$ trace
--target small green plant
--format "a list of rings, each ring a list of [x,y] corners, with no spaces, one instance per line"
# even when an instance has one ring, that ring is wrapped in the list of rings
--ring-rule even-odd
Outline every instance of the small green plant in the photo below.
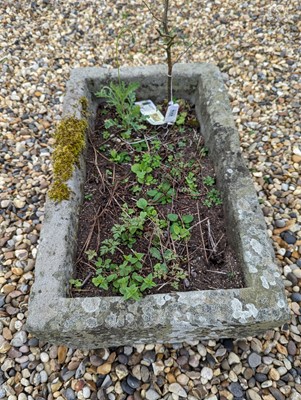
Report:
[[[185,121],[187,116],[187,112],[183,112],[179,113],[179,114],[176,121],[176,125],[180,126],[185,124]]]
[[[200,153],[201,157],[205,157],[207,156],[209,152],[208,148],[204,147],[202,147],[200,151]]]
[[[115,162],[118,163],[120,163],[129,162],[131,159],[130,155],[126,152],[122,151],[123,152],[117,152],[117,150],[113,149],[110,152],[110,159]]]
[[[149,274],[145,277],[144,277],[138,273],[142,267],[142,260],[145,254],[133,251],[132,253],[123,255],[123,262],[119,264],[112,263],[111,259],[102,260],[100,257],[98,260],[98,264],[97,275],[92,280],[94,285],[104,290],[108,290],[111,283],[114,292],[118,292],[123,295],[126,300],[132,299],[137,300],[141,299],[142,292],[156,286],[156,284],[153,280],[153,274]]]
[[[125,139],[130,138],[132,131],[139,131],[145,129],[145,125],[143,123],[143,119],[141,115],[139,106],[135,105],[136,98],[135,93],[136,89],[140,86],[136,83],[131,83],[127,86],[122,80],[117,83],[111,82],[109,86],[104,87],[98,92],[94,94],[97,96],[106,99],[108,105],[114,107],[118,118],[112,119],[107,119],[105,122],[105,130],[115,127],[122,130],[121,136]]]
[[[186,140],[182,140],[178,141],[178,144],[177,144],[180,149],[182,149],[186,147],[187,145]]]
[[[188,240],[190,237],[190,232],[189,228],[191,223],[194,219],[192,215],[184,215],[181,217],[176,214],[172,213],[171,213],[167,215],[167,219],[171,222],[170,226],[170,230],[171,236],[173,240],[181,240],[183,239]]]
[[[156,183],[156,181],[151,173],[153,172],[153,170],[159,167],[161,162],[161,158],[160,155],[156,154],[153,155],[148,152],[142,155],[142,157],[138,156],[134,158],[136,162],[132,165],[131,170],[136,175],[138,183],[148,185]]]
[[[97,252],[94,250],[88,250],[84,253],[87,255],[89,261],[90,260],[91,260],[97,256]]]
[[[118,247],[120,244],[121,243],[117,240],[112,239],[114,238],[111,238],[103,240],[102,245],[100,248],[100,255],[108,254],[109,253],[114,254],[118,248]]]
[[[152,200],[156,203],[167,204],[172,202],[172,199],[175,194],[175,190],[174,190],[169,182],[163,182],[156,188],[147,191],[147,195],[152,198]]]
[[[199,194],[197,186],[196,181],[197,180],[195,174],[191,171],[190,170],[185,178],[185,181],[188,187],[188,190],[190,194],[193,198],[197,197]]]
[[[82,287],[82,281],[79,279],[70,279],[69,282],[72,286],[78,289]]]
[[[89,193],[87,194],[85,194],[84,199],[87,201],[91,201],[93,197],[93,194]]]
[[[203,200],[203,204],[209,208],[210,208],[215,205],[220,205],[222,204],[222,200],[221,200],[219,191],[216,189],[211,189],[206,195],[206,197],[204,201]]]
[[[207,186],[213,186],[215,183],[215,179],[210,176],[207,176],[203,178],[203,184]]]
[[[233,272],[228,272],[227,275],[228,278],[232,280],[235,278],[235,273]]]

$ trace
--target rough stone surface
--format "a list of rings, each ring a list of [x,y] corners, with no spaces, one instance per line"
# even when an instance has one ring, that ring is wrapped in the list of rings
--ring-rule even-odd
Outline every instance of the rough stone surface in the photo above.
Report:
[[[274,255],[252,182],[241,155],[239,139],[234,123],[228,98],[220,72],[215,66],[208,64],[192,64],[188,65],[177,65],[174,70],[174,96],[188,99],[196,105],[196,111],[206,145],[210,150],[217,174],[217,180],[226,210],[226,223],[229,239],[242,263],[247,287],[243,289],[205,291],[155,295],[148,296],[137,303],[127,302],[118,297],[94,298],[68,298],[68,282],[73,269],[73,264],[78,213],[83,194],[82,189],[85,168],[81,159],[81,167],[75,171],[69,185],[74,193],[71,199],[58,204],[47,200],[45,215],[36,264],[35,282],[31,294],[27,329],[42,339],[75,347],[93,348],[138,343],[163,342],[176,342],[206,338],[236,337],[249,336],[280,325],[288,320],[289,314],[281,277],[274,260]],[[67,92],[64,103],[64,115],[72,114],[81,118],[80,98],[84,96],[88,99],[90,120],[92,126],[97,103],[92,94],[105,82],[117,78],[117,71],[100,68],[80,68],[74,70],[67,85]],[[157,102],[164,98],[165,67],[161,66],[121,69],[121,79],[126,82],[140,82],[141,86],[137,94],[138,98],[152,98]]]

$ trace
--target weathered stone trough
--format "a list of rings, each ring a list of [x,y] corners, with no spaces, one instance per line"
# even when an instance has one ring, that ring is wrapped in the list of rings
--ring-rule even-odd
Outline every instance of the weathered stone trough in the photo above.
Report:
[[[176,98],[185,98],[195,105],[203,136],[215,166],[218,186],[222,194],[229,240],[236,252],[244,272],[246,287],[241,289],[206,291],[197,291],[150,295],[138,302],[126,301],[119,297],[68,298],[70,279],[72,275],[76,244],[78,215],[83,196],[83,183],[86,175],[83,158],[80,169],[76,168],[72,178],[68,183],[74,192],[70,200],[57,203],[47,200],[44,223],[36,263],[35,282],[31,292],[27,329],[43,340],[80,348],[93,348],[137,343],[174,342],[209,338],[242,337],[258,334],[284,323],[290,318],[281,277],[275,262],[273,250],[266,231],[265,223],[250,176],[241,156],[238,133],[235,128],[227,95],[220,72],[215,66],[207,64],[177,65],[174,70],[173,90]],[[92,128],[99,100],[93,95],[101,86],[117,78],[117,71],[100,68],[81,68],[74,70],[68,83],[64,107],[64,116],[72,115],[82,119],[81,99],[85,96],[88,100],[88,118]],[[158,103],[166,97],[166,68],[162,65],[149,67],[121,69],[121,79],[127,82],[135,81],[141,84],[138,94],[139,99],[151,99]]]

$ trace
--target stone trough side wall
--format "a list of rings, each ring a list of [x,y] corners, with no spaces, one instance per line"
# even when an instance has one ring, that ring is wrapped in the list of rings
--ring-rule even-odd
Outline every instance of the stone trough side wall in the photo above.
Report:
[[[80,167],[76,169],[68,185],[74,190],[71,200],[57,204],[47,199],[45,217],[36,264],[36,278],[31,294],[27,329],[42,339],[54,343],[65,344],[74,348],[93,348],[137,343],[176,342],[195,339],[250,336],[280,325],[289,319],[289,313],[280,274],[274,262],[274,254],[267,235],[264,219],[259,207],[252,181],[244,164],[240,151],[238,134],[235,128],[227,95],[218,68],[209,64],[193,64],[175,66],[173,84],[175,97],[187,99],[195,104],[205,141],[214,162],[224,203],[229,239],[236,251],[244,270],[247,288],[242,289],[189,292],[147,296],[138,302],[126,302],[121,297],[67,298],[69,282],[72,273],[77,231],[77,219],[83,195],[82,189],[85,175],[84,160],[81,159]],[[64,116],[73,115],[81,119],[80,98],[87,97],[89,121],[92,128],[98,101],[93,94],[112,79],[117,80],[117,71],[100,68],[83,68],[74,70],[69,81],[64,106]],[[162,101],[166,96],[166,71],[164,66],[152,66],[140,68],[121,69],[121,80],[140,82],[140,87],[137,94],[140,99],[150,98],[156,102]]]

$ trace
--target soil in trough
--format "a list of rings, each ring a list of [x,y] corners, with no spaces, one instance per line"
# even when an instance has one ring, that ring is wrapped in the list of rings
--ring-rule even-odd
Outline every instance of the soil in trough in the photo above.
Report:
[[[142,134],[135,134],[129,139],[122,139],[117,129],[110,129],[110,137],[102,134],[107,131],[104,126],[106,119],[115,117],[112,110],[103,105],[98,110],[95,129],[88,133],[86,156],[87,175],[84,189],[85,199],[80,213],[77,244],[76,269],[73,278],[85,283],[79,288],[72,287],[70,296],[107,296],[118,295],[111,286],[106,290],[95,286],[92,282],[93,277],[97,276],[97,261],[99,257],[104,261],[106,258],[118,265],[122,262],[124,254],[136,252],[144,254],[142,261],[143,267],[138,273],[145,277],[151,273],[157,286],[144,290],[143,295],[179,291],[226,289],[244,287],[243,273],[234,253],[227,241],[223,208],[219,201],[219,194],[215,181],[215,173],[203,142],[193,110],[186,107],[186,114],[181,114],[180,124],[167,128],[148,127]],[[167,221],[156,240],[156,229],[151,221],[147,222],[137,236],[130,250],[127,246],[120,245],[114,254],[99,255],[99,250],[104,240],[112,237],[111,228],[119,223],[123,205],[127,204],[128,209],[134,209],[133,217],[143,210],[137,208],[137,201],[142,198],[146,199],[149,206],[154,206],[159,218]],[[131,171],[132,164],[141,162],[143,154],[158,155],[158,162],[151,172],[147,183],[137,184],[137,175]],[[157,252],[151,249],[154,243],[163,252],[167,250],[178,256],[168,264],[168,272],[163,276],[154,274],[154,266],[160,261]],[[189,230],[189,236],[181,240],[171,237],[171,222],[168,218],[169,214],[178,215],[178,224]],[[158,187],[165,183],[165,192],[159,199],[154,194]],[[193,216],[193,221],[186,226],[181,218],[186,215]]]

